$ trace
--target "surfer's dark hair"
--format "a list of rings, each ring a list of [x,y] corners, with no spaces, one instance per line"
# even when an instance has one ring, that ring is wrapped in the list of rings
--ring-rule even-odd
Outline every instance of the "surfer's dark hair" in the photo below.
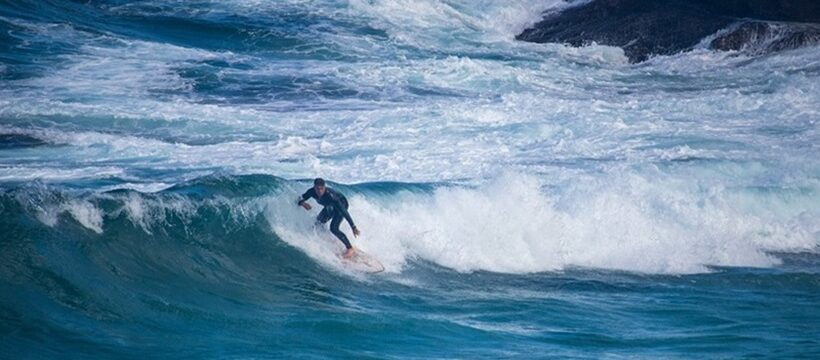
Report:
[[[325,180],[321,178],[316,178],[314,181],[314,186],[325,186]]]

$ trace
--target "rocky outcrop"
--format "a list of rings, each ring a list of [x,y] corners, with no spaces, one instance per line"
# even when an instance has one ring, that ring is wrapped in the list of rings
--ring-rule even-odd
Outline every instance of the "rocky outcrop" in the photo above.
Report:
[[[780,51],[795,49],[820,43],[820,25],[803,23],[784,23],[770,22],[751,21],[740,23],[715,37],[709,44],[710,49],[743,51],[750,54],[763,54]]]
[[[551,42],[580,46],[592,43],[622,47],[631,62],[641,62],[653,55],[667,55],[690,49],[707,37],[734,24],[754,19],[759,21],[747,27],[738,27],[734,35],[724,39],[713,41],[715,49],[733,48],[746,34],[761,34],[761,20],[781,22],[820,22],[820,1],[810,0],[648,0],[596,0],[561,12],[547,13],[542,21],[517,36],[518,40],[542,43]],[[800,43],[802,37],[811,40],[811,32],[796,31],[794,41],[784,41],[782,45]]]

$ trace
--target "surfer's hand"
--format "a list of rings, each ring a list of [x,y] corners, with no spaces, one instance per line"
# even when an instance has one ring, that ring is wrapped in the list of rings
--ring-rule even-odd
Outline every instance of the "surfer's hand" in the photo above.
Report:
[[[356,229],[355,227],[353,228],[352,229],[354,236],[354,237],[358,237],[360,234],[360,232],[357,227]]]
[[[305,202],[301,205],[304,209],[308,210],[312,210],[310,209],[312,208],[310,204],[306,202]]]

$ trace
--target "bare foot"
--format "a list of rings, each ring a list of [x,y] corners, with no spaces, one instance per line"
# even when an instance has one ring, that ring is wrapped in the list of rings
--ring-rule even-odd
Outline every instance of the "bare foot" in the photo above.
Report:
[[[355,248],[351,248],[349,249],[341,256],[345,259],[351,259],[356,253]]]

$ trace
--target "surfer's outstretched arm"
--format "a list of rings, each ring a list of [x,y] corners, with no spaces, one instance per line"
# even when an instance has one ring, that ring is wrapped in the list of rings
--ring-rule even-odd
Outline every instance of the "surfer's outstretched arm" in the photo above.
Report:
[[[314,196],[315,192],[314,188],[310,188],[310,189],[300,196],[299,200],[297,201],[297,205],[309,210],[311,209],[311,205],[305,201],[309,199]]]

